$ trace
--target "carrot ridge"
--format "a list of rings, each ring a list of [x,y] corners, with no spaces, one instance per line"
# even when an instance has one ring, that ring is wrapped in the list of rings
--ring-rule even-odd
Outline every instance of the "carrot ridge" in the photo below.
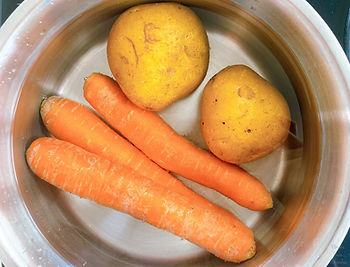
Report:
[[[152,160],[160,166],[165,169],[178,174],[188,179],[213,189],[233,200],[240,205],[252,210],[263,210],[271,208],[273,204],[271,195],[266,188],[263,183],[240,167],[220,160],[210,153],[195,146],[183,137],[179,135],[154,112],[145,110],[138,107],[128,100],[118,85],[111,77],[97,73],[92,73],[85,82],[84,87],[84,97],[90,104],[114,129],[118,131]]]
[[[42,102],[40,111],[43,123],[52,135],[59,139],[72,143],[88,151],[99,155],[117,164],[126,166],[141,174],[140,175],[145,176],[179,193],[187,195],[192,197],[198,201],[209,202],[201,196],[197,194],[168,172],[149,159],[146,155],[124,138],[119,135],[106,124],[95,114],[86,107],[74,101],[64,98],[56,96],[51,96]]]
[[[124,166],[114,164],[110,161],[98,155],[89,152],[71,143],[53,138],[43,137],[37,139],[31,144],[26,153],[27,162],[30,168],[36,175],[59,188],[77,195],[81,197],[90,199],[105,206],[121,211],[157,227],[169,231],[198,245],[226,261],[240,262],[250,258],[255,254],[255,245],[253,232],[235,217],[226,211],[218,212],[216,205],[205,205],[200,202],[195,202],[188,196],[183,195],[169,189],[151,180]]]

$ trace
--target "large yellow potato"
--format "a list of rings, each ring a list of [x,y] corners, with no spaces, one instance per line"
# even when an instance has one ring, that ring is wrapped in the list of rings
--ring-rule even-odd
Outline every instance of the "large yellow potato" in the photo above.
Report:
[[[204,139],[208,147],[216,156],[225,161],[238,164],[255,160],[268,154],[284,143],[289,133],[290,121],[290,113],[289,108],[284,98],[277,89],[251,69],[242,65],[236,65],[227,67],[215,75],[207,84],[202,95],[201,110],[201,127]]]
[[[161,110],[178,99],[187,95],[197,88],[202,81],[207,71],[209,58],[209,47],[206,32],[198,17],[188,7],[175,3],[154,3],[135,6],[122,13],[115,22],[110,32],[107,49],[108,62],[112,73],[124,92],[130,100],[140,107],[151,110]]]

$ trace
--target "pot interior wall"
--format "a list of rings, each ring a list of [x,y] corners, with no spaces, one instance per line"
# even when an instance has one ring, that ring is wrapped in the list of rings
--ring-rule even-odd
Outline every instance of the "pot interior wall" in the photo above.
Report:
[[[105,3],[87,11],[55,32],[43,49],[28,73],[19,96],[13,128],[13,147],[14,165],[21,194],[28,211],[37,228],[53,249],[71,264],[83,266],[107,266],[119,264],[139,264],[160,265],[164,264],[193,265],[214,264],[218,266],[227,264],[188,242],[123,214],[58,190],[34,176],[28,169],[23,155],[30,142],[38,136],[50,135],[43,126],[39,116],[39,105],[44,96],[61,95],[89,106],[83,98],[83,88],[84,78],[95,72],[110,74],[106,57],[106,44],[109,31],[118,14],[130,5],[130,1],[121,1],[117,3]],[[179,177],[192,188],[217,204],[232,212],[255,231],[258,253],[254,258],[243,265],[255,266],[264,262],[279,249],[293,232],[308,206],[319,170],[321,134],[316,104],[304,71],[289,48],[270,28],[248,12],[233,4],[217,2],[187,1],[201,19],[208,33],[211,50],[208,74],[200,87],[188,97],[179,101],[159,114],[178,132],[200,147],[206,149],[200,131],[198,116],[198,108],[202,91],[205,84],[215,73],[228,65],[245,64],[252,68],[277,87],[286,98],[291,110],[293,126],[286,144],[265,158],[241,166],[263,181],[273,194],[275,205],[273,209],[263,212],[255,212],[244,209],[217,193]]]

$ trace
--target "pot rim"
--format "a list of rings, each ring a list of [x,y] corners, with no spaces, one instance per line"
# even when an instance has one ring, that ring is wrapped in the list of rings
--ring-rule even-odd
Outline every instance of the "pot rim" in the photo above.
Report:
[[[292,6],[304,15],[303,19],[307,19],[308,23],[316,28],[321,37],[327,44],[328,49],[325,53],[334,60],[340,71],[342,72],[345,84],[350,88],[350,76],[345,74],[350,72],[350,65],[343,49],[330,29],[317,12],[304,0],[298,0],[296,1],[288,1],[288,4]],[[343,193],[344,195],[343,199],[345,203],[340,211],[341,215],[338,214],[340,219],[332,236],[325,245],[322,250],[315,250],[308,261],[306,265],[312,265],[316,263],[321,264],[327,264],[335,254],[346,235],[350,226],[350,194],[349,189],[345,188]],[[5,22],[0,29],[0,50],[2,53],[6,43],[11,35],[15,32],[17,27],[22,24],[25,18],[29,16],[31,12],[45,5],[41,0],[25,0],[10,16]],[[6,249],[8,246],[4,243],[7,241],[0,237],[0,252],[2,260],[9,266],[16,266],[18,262],[7,253]],[[11,129],[5,129],[0,132],[1,137],[0,150],[9,151],[11,150],[5,150],[11,147]],[[243,7],[243,8],[249,10],[250,1],[242,2],[237,4]],[[9,220],[1,209],[0,213],[2,220]],[[14,118],[14,109],[4,113]],[[347,124],[349,128],[349,122],[350,114],[348,109],[346,115]],[[346,183],[350,186],[350,173],[348,173]],[[0,170],[1,176],[6,175],[5,171],[1,168]],[[6,103],[7,95],[0,102],[1,104]],[[1,56],[0,63],[7,60]],[[343,93],[349,95],[349,91]],[[273,25],[268,25],[273,29]],[[0,97],[4,94],[0,92]],[[7,155],[1,157],[5,159]],[[279,6],[279,3],[273,2]],[[98,1],[93,1],[97,3]],[[1,117],[5,115],[0,115]]]

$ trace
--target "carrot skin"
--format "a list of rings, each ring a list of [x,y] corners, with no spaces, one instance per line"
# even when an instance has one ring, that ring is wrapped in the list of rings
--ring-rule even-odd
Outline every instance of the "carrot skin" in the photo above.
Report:
[[[150,160],[146,155],[125,139],[119,135],[107,125],[96,115],[86,107],[74,101],[65,98],[52,96],[42,102],[40,111],[43,123],[53,136],[57,138],[74,144],[88,151],[99,155],[117,164],[121,164],[133,169],[138,172],[143,176],[147,177],[179,193],[187,195],[192,197],[199,201],[206,201],[203,197],[197,194],[186,186],[179,180]]]
[[[31,144],[26,153],[27,162],[30,168],[36,175],[59,188],[77,195],[81,197],[90,199],[99,203],[130,215],[162,229],[169,231],[198,245],[226,261],[240,262],[250,258],[255,254],[255,245],[253,232],[235,217],[226,211],[217,212],[217,207],[213,205],[205,205],[195,202],[189,197],[170,190],[148,178],[142,176],[128,168],[116,165],[106,159],[67,142],[53,138],[44,137],[36,140]]]
[[[141,109],[128,100],[121,90],[118,84],[111,78],[102,74],[94,73],[85,81],[84,88],[84,97],[91,105],[114,129],[118,130],[121,134],[142,151],[151,159],[163,168],[178,174],[186,178],[213,189],[219,192],[233,200],[240,205],[252,210],[263,210],[271,208],[273,204],[271,195],[261,182],[238,166],[224,162],[205,150],[199,149],[183,137],[179,135],[154,112]]]

